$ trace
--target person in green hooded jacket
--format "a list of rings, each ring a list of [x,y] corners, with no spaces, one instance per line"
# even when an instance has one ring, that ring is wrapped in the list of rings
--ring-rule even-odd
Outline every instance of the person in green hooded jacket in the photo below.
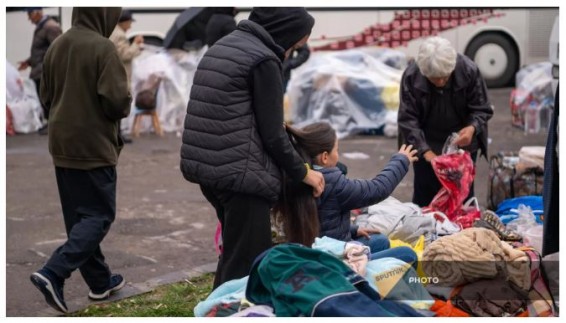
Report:
[[[63,294],[64,282],[77,268],[90,289],[89,298],[95,300],[104,299],[124,286],[125,280],[121,275],[112,273],[99,246],[115,218],[116,208],[116,166],[123,142],[119,135],[119,121],[129,115],[131,102],[126,72],[113,43],[108,39],[117,23],[121,13],[121,7],[98,8],[74,7],[72,15],[72,28],[54,41],[45,55],[41,81],[40,98],[43,104],[50,109],[49,128],[49,151],[52,157],[68,240],[56,249],[43,267],[31,275],[30,280],[42,293],[50,306],[62,312],[68,311]]]

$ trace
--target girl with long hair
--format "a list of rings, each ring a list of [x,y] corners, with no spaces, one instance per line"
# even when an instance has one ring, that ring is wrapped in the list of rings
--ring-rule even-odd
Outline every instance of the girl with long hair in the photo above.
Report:
[[[291,141],[306,163],[323,174],[325,181],[325,188],[321,196],[315,200],[312,196],[312,191],[305,185],[288,182],[284,190],[285,197],[280,200],[279,217],[284,224],[285,232],[291,242],[298,242],[310,246],[316,236],[327,236],[338,240],[347,241],[356,240],[370,247],[373,259],[385,257],[394,257],[416,265],[417,255],[408,247],[389,249],[389,239],[375,230],[360,227],[350,224],[350,210],[372,205],[383,200],[389,196],[407,173],[411,163],[417,160],[417,151],[410,146],[403,145],[398,153],[394,154],[385,168],[372,179],[348,179],[338,167],[338,141],[335,130],[326,122],[317,122],[300,129],[286,125],[286,129],[290,137]]]

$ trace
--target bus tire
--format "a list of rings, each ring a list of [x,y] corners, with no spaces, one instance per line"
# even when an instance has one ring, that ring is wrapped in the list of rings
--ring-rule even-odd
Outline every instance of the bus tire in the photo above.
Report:
[[[465,54],[477,64],[484,79],[488,87],[492,88],[508,86],[513,84],[515,76],[519,66],[519,56],[515,44],[508,38],[501,34],[495,33],[484,33],[474,38],[467,47]],[[503,66],[506,60],[506,66]]]

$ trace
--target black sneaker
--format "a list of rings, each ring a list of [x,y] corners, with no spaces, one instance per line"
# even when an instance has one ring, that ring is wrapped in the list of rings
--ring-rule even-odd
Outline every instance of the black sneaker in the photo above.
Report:
[[[110,279],[110,283],[108,287],[102,290],[98,291],[90,291],[88,297],[93,300],[102,300],[106,299],[113,293],[119,290],[125,286],[125,281],[123,277],[119,274],[113,274]]]
[[[48,124],[45,124],[45,125],[41,127],[38,131],[39,134],[42,135],[48,135]]]
[[[47,303],[53,308],[64,313],[68,313],[68,309],[64,300],[63,292],[64,280],[59,279],[45,269],[41,269],[30,276],[31,281],[40,291],[44,296]]]
[[[125,144],[129,144],[133,143],[133,142],[132,138],[131,138],[127,136],[122,136],[122,139]]]

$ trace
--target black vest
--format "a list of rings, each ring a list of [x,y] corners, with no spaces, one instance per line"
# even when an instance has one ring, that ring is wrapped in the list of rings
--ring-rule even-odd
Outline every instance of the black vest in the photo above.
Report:
[[[256,64],[266,59],[273,59],[280,61],[273,49],[281,48],[276,45],[270,35],[259,25],[250,21],[242,21],[237,30],[219,40],[206,53],[198,65],[191,90],[184,126],[181,151],[181,170],[185,178],[189,181],[217,189],[260,196],[271,201],[277,201],[281,190],[280,171],[270,156],[265,152],[258,130],[252,106],[252,94],[249,82],[252,69]]]

